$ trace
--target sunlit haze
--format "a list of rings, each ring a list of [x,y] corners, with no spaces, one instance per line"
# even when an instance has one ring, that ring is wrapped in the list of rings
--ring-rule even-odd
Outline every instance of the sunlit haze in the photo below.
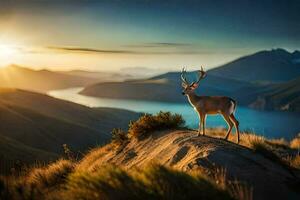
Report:
[[[83,69],[88,70],[117,70],[130,67],[145,67],[157,70],[177,70],[182,66],[188,66],[192,69],[202,65],[209,68],[223,64],[241,56],[253,53],[260,50],[276,48],[280,47],[292,51],[300,47],[298,10],[293,1],[286,3],[275,3],[264,0],[260,3],[224,1],[217,3],[190,1],[126,1],[46,1],[1,1],[0,14],[0,65],[5,66],[13,63],[38,69],[45,68],[57,70]]]

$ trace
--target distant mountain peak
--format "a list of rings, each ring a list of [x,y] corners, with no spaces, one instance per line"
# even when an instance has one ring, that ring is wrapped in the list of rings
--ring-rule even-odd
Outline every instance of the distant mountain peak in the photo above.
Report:
[[[266,50],[260,51],[251,55],[245,56],[243,57],[221,66],[210,70],[210,73],[215,75],[224,76],[234,79],[242,80],[247,81],[255,81],[273,83],[277,82],[288,81],[300,76],[300,68],[299,64],[300,58],[300,52],[296,51],[292,53],[282,48],[275,48],[277,49]],[[294,66],[299,65],[296,67]]]
[[[270,51],[275,52],[286,53],[290,53],[288,51],[283,48],[277,48],[273,49]]]
[[[295,57],[294,58],[300,59],[300,51],[296,50],[291,54]]]

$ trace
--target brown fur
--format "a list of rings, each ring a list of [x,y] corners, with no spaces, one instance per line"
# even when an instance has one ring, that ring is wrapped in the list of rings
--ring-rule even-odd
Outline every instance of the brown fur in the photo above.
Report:
[[[226,122],[227,122],[229,128],[228,129],[225,139],[227,140],[230,133],[233,127],[234,126],[235,126],[237,134],[237,140],[239,144],[239,123],[235,117],[234,114],[237,105],[236,101],[229,97],[223,96],[199,96],[195,94],[195,90],[198,86],[198,83],[201,77],[200,77],[196,85],[195,83],[189,84],[183,80],[182,86],[184,87],[183,94],[187,96],[190,103],[194,108],[197,112],[199,116],[199,128],[198,133],[200,136],[201,130],[201,125],[203,130],[203,135],[205,135],[205,126],[206,116],[210,114],[221,114]],[[201,72],[204,73],[206,72]]]

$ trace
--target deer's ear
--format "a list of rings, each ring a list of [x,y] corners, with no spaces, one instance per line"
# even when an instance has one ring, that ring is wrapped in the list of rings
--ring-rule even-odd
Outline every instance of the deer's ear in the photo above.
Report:
[[[197,88],[199,85],[196,83],[195,83],[190,86],[193,90]]]
[[[183,81],[182,84],[181,84],[183,88],[186,88],[187,86]]]

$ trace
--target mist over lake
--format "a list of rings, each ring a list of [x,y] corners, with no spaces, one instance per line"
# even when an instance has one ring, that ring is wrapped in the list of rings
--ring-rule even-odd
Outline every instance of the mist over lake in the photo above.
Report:
[[[77,93],[84,88],[79,87],[75,88],[49,91],[48,94],[53,97],[69,101],[91,107],[109,107],[126,109],[138,112],[142,112],[154,114],[160,111],[169,111],[173,113],[178,113],[182,115],[186,121],[186,125],[190,128],[196,129],[198,126],[198,116],[188,102],[184,103],[172,103],[136,100],[118,99],[91,97],[79,94]],[[240,122],[240,126],[241,130],[249,130],[261,135],[271,138],[281,138],[291,139],[300,132],[300,114],[296,113],[267,111],[260,111],[241,106],[238,106],[236,113],[237,118]],[[208,127],[222,127],[227,128],[227,125],[220,115],[209,115],[206,122]]]

